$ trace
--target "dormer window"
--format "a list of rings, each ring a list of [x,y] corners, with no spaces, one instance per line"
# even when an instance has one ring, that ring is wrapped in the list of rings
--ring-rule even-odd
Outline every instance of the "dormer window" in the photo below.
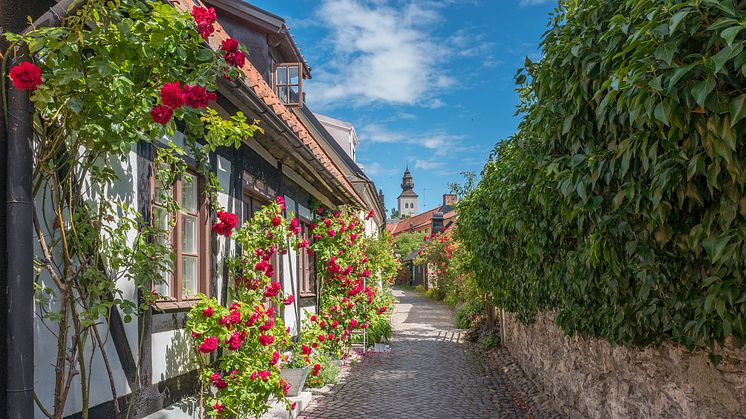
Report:
[[[303,103],[301,70],[302,71],[301,63],[283,63],[275,65],[273,84],[275,92],[282,102],[288,106],[293,106],[302,107]]]

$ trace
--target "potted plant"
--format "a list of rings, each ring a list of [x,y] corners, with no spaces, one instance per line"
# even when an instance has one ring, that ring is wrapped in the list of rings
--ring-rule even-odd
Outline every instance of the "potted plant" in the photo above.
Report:
[[[280,377],[290,384],[290,388],[287,394],[288,397],[297,397],[302,391],[311,366],[311,348],[301,343],[297,342],[292,344],[290,350],[286,354],[286,360],[281,366]]]

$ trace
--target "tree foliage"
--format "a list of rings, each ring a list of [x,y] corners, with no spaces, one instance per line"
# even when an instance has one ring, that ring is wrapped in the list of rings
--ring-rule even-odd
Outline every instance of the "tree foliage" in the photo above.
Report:
[[[543,58],[538,63],[528,60],[516,77],[523,119],[515,136],[497,145],[478,186],[460,205],[459,237],[474,255],[472,262],[478,284],[491,292],[496,303],[528,320],[541,311],[556,309],[558,324],[568,333],[600,337],[616,343],[642,346],[672,340],[690,347],[711,347],[731,336],[742,343],[746,335],[746,171],[746,148],[739,138],[745,131],[746,33],[741,23],[746,16],[746,6],[729,0],[668,1],[637,0],[613,1],[564,1],[554,14],[542,43]]]

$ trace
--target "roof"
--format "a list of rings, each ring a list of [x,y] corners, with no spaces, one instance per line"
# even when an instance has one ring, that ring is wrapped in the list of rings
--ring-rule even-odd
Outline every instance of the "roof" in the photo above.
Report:
[[[420,250],[418,249],[416,249],[411,252],[401,260],[406,261],[415,260],[418,255]]]
[[[284,122],[292,133],[310,150],[313,155],[342,187],[352,195],[361,200],[353,185],[335,164],[308,130],[301,122],[298,117],[285,106],[250,61],[246,60],[245,66],[241,68],[244,75],[244,84],[274,113]],[[230,38],[221,24],[215,23],[215,31],[209,39],[209,45],[216,50],[220,48],[222,41]],[[175,7],[185,11],[191,10],[195,4],[193,0],[177,0]]]
[[[418,194],[413,191],[412,189],[408,189],[403,191],[402,192],[399,196],[400,197],[418,197]]]
[[[285,19],[242,0],[205,0],[204,2],[209,5],[225,11],[251,24],[264,32],[274,35],[281,45],[287,48],[303,65],[303,76],[306,80],[311,78],[311,68],[303,56],[287,26]],[[192,0],[185,0],[192,4]]]
[[[375,189],[375,184],[365,173],[362,169],[349,155],[336,140],[332,134],[328,132],[324,125],[319,119],[320,115],[313,113],[304,102],[303,107],[293,109],[294,113],[302,115],[302,120],[308,121],[315,131],[319,133],[320,137],[332,148],[338,157],[350,171],[351,175],[348,179],[355,187],[364,183],[364,188],[368,189],[367,193],[363,190],[357,189],[361,197],[364,201],[367,194],[371,202],[366,202],[366,205],[371,204],[375,207],[376,216],[383,222],[385,222],[385,208],[383,203]]]
[[[453,225],[458,217],[456,210],[449,206],[444,205],[429,210],[411,217],[399,220],[395,223],[387,223],[386,230],[390,232],[394,236],[404,232],[412,231],[416,231],[421,228],[432,224],[432,219],[433,213],[440,212],[444,212],[443,219],[445,228]]]

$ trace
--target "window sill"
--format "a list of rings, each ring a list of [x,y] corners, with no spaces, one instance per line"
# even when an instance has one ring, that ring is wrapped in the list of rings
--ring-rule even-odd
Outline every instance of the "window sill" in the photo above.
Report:
[[[307,298],[316,297],[316,293],[314,292],[302,292],[299,294],[299,298]]]
[[[173,311],[186,311],[190,309],[197,304],[199,300],[187,300],[183,301],[160,301],[155,304],[153,311],[159,312],[166,311],[166,312]]]

